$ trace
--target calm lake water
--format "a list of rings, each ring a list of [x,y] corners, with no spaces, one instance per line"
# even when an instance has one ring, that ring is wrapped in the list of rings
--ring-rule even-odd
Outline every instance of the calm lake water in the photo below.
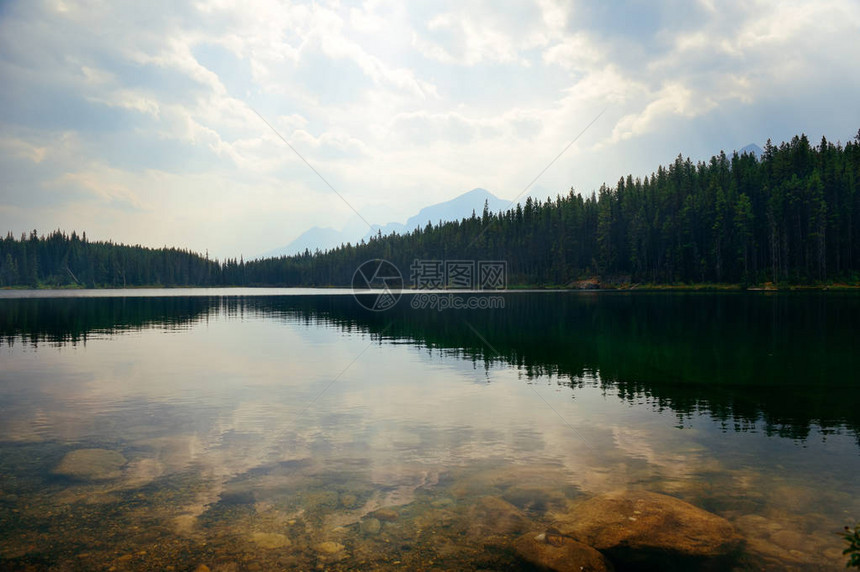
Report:
[[[203,563],[212,570],[327,569],[509,569],[524,565],[504,543],[524,531],[499,524],[524,521],[526,530],[550,529],[559,514],[584,499],[621,488],[669,494],[729,520],[746,542],[734,565],[740,569],[843,569],[841,528],[860,519],[860,297],[854,294],[508,292],[503,310],[413,310],[407,293],[391,311],[369,312],[343,291],[159,290],[86,293],[0,293],[0,569],[69,570],[194,569]],[[486,496],[502,499],[511,514],[482,509]]]

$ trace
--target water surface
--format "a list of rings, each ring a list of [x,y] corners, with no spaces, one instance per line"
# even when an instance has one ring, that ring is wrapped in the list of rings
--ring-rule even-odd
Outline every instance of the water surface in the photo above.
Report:
[[[514,292],[505,294],[505,309],[443,312],[410,309],[408,293],[393,310],[369,313],[343,292],[229,290],[112,292],[109,296],[30,293],[0,300],[0,568],[155,568],[270,569],[275,567],[501,569],[520,565],[475,503],[487,495],[506,500],[536,527],[551,527],[555,514],[581,499],[617,489],[645,490],[673,495],[730,520],[747,541],[739,567],[835,569],[845,565],[836,531],[860,519],[860,392],[858,388],[860,297],[850,294],[765,294]],[[125,463],[100,475],[70,476],[63,459],[80,448],[119,452]]]

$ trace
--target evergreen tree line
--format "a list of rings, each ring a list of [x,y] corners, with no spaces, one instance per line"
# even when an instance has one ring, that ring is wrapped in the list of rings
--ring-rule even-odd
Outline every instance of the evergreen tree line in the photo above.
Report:
[[[804,134],[776,147],[769,140],[760,159],[751,154],[720,154],[698,164],[679,156],[673,163],[644,178],[622,177],[614,187],[604,186],[586,198],[573,191],[544,201],[529,198],[506,212],[492,213],[487,210],[458,221],[433,223],[407,234],[383,236],[327,251],[249,261],[212,260],[186,250],[148,248],[87,241],[86,237],[56,231],[40,238],[35,231],[18,239],[9,235],[0,242],[0,285],[170,286],[261,285],[300,286],[348,286],[360,263],[380,257],[397,265],[408,284],[413,260],[506,260],[509,284],[565,284],[590,276],[629,282],[810,283],[832,280],[857,281],[860,274],[860,140],[859,130],[856,139],[844,146],[823,140],[814,147]]]
[[[103,242],[89,242],[85,233],[67,235],[59,230],[40,237],[34,229],[29,235],[22,235],[18,240],[10,233],[0,241],[0,286],[57,286],[118,287],[152,285],[172,286],[217,285],[233,275],[239,265],[234,259],[222,263],[208,259],[190,251],[173,248],[156,249]]]

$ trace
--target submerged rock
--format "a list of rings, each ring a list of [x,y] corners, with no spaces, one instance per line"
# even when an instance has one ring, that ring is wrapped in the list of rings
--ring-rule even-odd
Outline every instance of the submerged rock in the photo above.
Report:
[[[381,529],[381,524],[379,520],[375,518],[366,518],[359,523],[360,530],[363,534],[368,535],[375,535],[379,533]]]
[[[522,510],[532,511],[542,513],[552,506],[558,506],[562,505],[565,499],[564,495],[556,490],[544,488],[519,486],[513,486],[505,491],[501,498]]]
[[[442,508],[451,506],[455,503],[453,499],[446,497],[441,498],[431,502],[431,506],[435,508]]]
[[[381,521],[385,521],[390,522],[396,521],[399,517],[398,512],[390,508],[382,508],[373,512],[372,516]]]
[[[111,480],[121,476],[121,469],[128,462],[123,455],[116,451],[104,449],[80,449],[72,451],[65,455],[53,472],[58,475],[80,480],[89,481]]]
[[[305,507],[311,510],[318,509],[330,509],[338,507],[340,503],[340,499],[338,493],[334,491],[324,490],[317,490],[313,491],[310,491],[305,494],[303,500]]]
[[[156,459],[145,458],[130,462],[123,470],[123,488],[138,488],[148,484],[164,474],[166,471],[165,465]]]
[[[287,536],[277,533],[254,532],[252,536],[252,540],[258,547],[266,549],[275,549],[290,546],[291,542]]]
[[[315,550],[323,554],[335,554],[345,549],[345,545],[335,542],[331,541],[327,541],[317,544],[314,548]]]
[[[565,536],[554,534],[531,532],[519,537],[514,544],[514,550],[520,558],[540,568],[556,572],[603,572],[613,570],[611,563],[597,550],[587,545]]]
[[[250,490],[226,490],[220,493],[219,502],[224,505],[248,505],[253,504],[257,501],[254,492]]]
[[[345,508],[349,509],[354,508],[357,504],[358,500],[355,494],[347,493],[342,493],[339,498],[340,505]]]
[[[770,536],[770,541],[775,544],[787,550],[804,549],[810,544],[809,537],[796,531],[786,530],[782,530],[777,532],[776,532]]]
[[[679,567],[696,560],[716,559],[732,554],[740,545],[740,538],[730,523],[723,518],[673,497],[642,491],[619,491],[594,497],[576,506],[556,523],[560,531],[605,553],[614,561],[628,563],[653,563],[663,567]]]
[[[528,529],[529,521],[517,507],[502,499],[491,496],[486,496],[481,498],[467,510],[467,520],[469,524],[468,534],[473,537],[486,540],[491,536],[507,536],[519,534]]]

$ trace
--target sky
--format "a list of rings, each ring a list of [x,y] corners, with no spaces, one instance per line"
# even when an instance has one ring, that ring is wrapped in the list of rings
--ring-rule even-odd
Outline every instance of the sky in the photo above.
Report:
[[[452,1],[278,2],[263,0],[224,0],[124,2],[57,0],[0,1],[0,232],[85,231],[89,239],[186,248],[215,257],[252,257],[288,243],[311,226],[341,228],[362,218],[372,223],[401,222],[423,208],[480,186],[503,198],[591,192],[628,174],[644,177],[681,154],[697,161],[753,143],[779,142],[804,132],[813,140],[849,141],[860,128],[860,4],[856,0],[778,1],[655,0],[651,1]],[[530,188],[526,187],[566,148]]]

